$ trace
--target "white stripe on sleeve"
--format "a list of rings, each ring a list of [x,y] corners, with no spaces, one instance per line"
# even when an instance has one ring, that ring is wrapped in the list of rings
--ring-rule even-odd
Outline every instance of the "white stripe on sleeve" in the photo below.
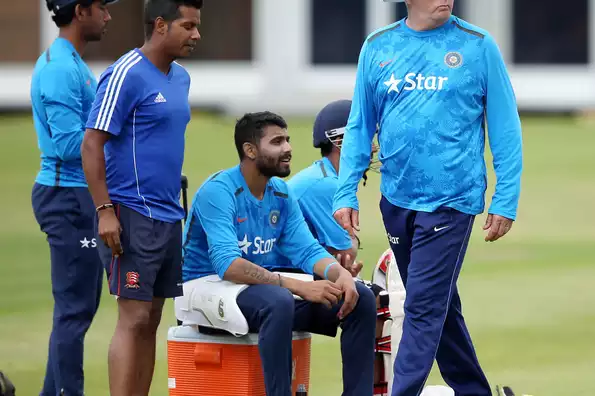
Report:
[[[108,110],[112,103],[112,100],[117,82],[126,66],[130,61],[141,57],[135,51],[131,51],[120,60],[114,67],[106,88],[100,109],[98,113],[94,129],[98,129],[101,130],[107,116]]]

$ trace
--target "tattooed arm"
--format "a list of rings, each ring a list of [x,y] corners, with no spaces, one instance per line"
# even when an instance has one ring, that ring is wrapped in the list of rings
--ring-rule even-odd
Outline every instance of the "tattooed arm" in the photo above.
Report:
[[[280,276],[269,271],[242,258],[239,258],[234,260],[227,270],[224,275],[224,279],[237,283],[254,285],[261,284],[268,284],[275,285],[287,288],[292,294],[297,295],[308,301],[324,304],[330,309],[333,305],[338,303],[344,292],[339,285],[327,280],[322,280],[310,282],[306,282],[292,278]],[[349,279],[352,279],[348,272],[338,264],[330,268],[328,272],[329,278],[334,279],[339,278],[341,272],[346,273]],[[324,257],[315,264],[315,270],[323,273],[326,268],[333,260]]]
[[[199,238],[197,243],[203,251],[200,260],[204,260],[205,253],[208,254],[208,264],[220,278],[234,283],[251,285],[266,284],[284,287],[293,293],[311,301],[334,302],[327,289],[331,286],[329,281],[315,282],[305,282],[273,273],[243,257],[238,243],[237,214],[235,195],[236,188],[232,185],[228,185],[228,179],[225,174],[209,179],[198,191],[192,205],[191,211],[192,217],[189,223],[189,228],[185,234],[185,243],[191,238]],[[333,281],[339,277],[339,265],[325,270],[334,260],[320,245],[312,246],[315,242],[302,219],[303,227],[302,233],[290,233],[289,237],[304,238],[303,233],[310,238],[304,243],[285,242],[296,256],[301,253],[307,257],[306,272],[310,274],[314,272]],[[191,233],[192,224],[203,228]],[[192,244],[188,244],[187,253],[191,250]],[[200,238],[204,236],[207,240],[206,244]]]
[[[282,281],[279,275],[271,272],[243,258],[236,258],[231,264],[224,275],[224,279],[235,283],[248,284],[269,284],[281,286],[282,285]]]
[[[231,264],[225,273],[223,279],[236,283],[253,285],[260,284],[267,284],[279,286],[287,288],[295,294],[299,289],[301,281],[287,277],[283,277],[278,274],[273,273],[264,268],[257,265],[243,258],[236,258]]]

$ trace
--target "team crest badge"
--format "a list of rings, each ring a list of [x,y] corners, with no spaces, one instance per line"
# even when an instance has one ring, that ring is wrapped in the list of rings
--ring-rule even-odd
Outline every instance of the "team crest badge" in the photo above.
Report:
[[[134,289],[138,289],[140,288],[139,283],[139,276],[138,272],[127,272],[126,275],[126,281],[125,288]]]
[[[456,52],[448,52],[445,57],[444,61],[447,66],[451,68],[457,68],[461,66],[463,61],[462,55],[460,53]]]
[[[278,210],[274,210],[270,212],[269,219],[270,224],[272,227],[276,227],[277,223],[278,223],[279,219],[280,212]]]

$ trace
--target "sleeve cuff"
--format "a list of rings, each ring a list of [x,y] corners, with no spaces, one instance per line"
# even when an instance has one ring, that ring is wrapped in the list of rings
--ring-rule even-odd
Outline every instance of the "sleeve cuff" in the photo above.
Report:
[[[307,261],[303,262],[301,266],[302,270],[308,274],[313,275],[314,273],[314,267],[317,262],[324,258],[332,258],[332,256],[321,247],[320,247],[322,251],[309,258]]]
[[[333,203],[333,214],[340,209],[345,208],[350,208],[354,210],[358,210],[359,212],[359,207],[357,198],[358,197],[354,196],[353,197],[349,197],[341,198],[337,200]]]
[[[353,244],[353,243],[349,237],[349,240],[343,240],[338,243],[327,243],[327,246],[337,250],[348,250],[352,248]]]
[[[488,212],[489,214],[501,216],[512,220],[516,220],[516,212],[514,212],[503,210],[498,209],[490,208]]]
[[[232,257],[227,258],[223,258],[219,261],[224,264],[216,266],[215,266],[218,276],[222,279],[224,279],[224,275],[231,265],[236,259],[241,258],[238,256],[234,256]]]

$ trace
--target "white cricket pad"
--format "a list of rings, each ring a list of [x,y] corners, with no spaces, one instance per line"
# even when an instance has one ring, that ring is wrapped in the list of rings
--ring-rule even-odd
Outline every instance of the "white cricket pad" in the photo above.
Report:
[[[174,307],[176,318],[181,321],[183,326],[199,326],[222,330],[226,331],[236,336],[243,336],[250,331],[246,320],[237,303],[237,296],[250,285],[238,284],[221,279],[217,274],[200,278],[183,283],[183,295],[174,299]],[[312,275],[279,272],[282,276],[295,278],[306,281],[313,281]],[[295,296],[298,300],[301,297]]]

